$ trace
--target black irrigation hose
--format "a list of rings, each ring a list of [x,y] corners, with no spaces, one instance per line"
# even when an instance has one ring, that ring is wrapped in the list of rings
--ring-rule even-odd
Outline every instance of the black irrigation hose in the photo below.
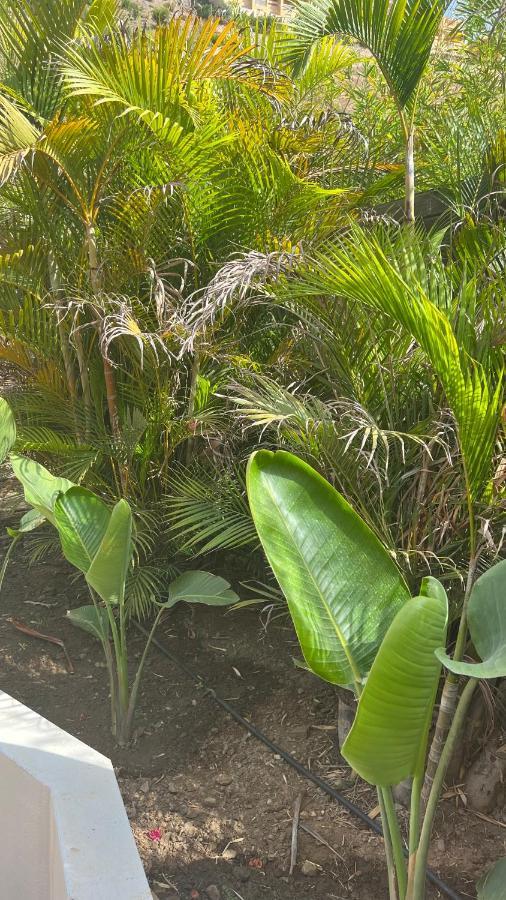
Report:
[[[308,769],[294,757],[276,744],[254,725],[246,719],[230,704],[217,695],[213,689],[206,687],[204,680],[188,667],[161,643],[153,637],[152,643],[159,651],[181,669],[195,683],[205,688],[205,693],[211,697],[230,715],[256,738],[266,745],[272,752],[278,755],[301,775],[313,783],[357,818],[361,820],[368,828],[377,834],[383,836],[382,827],[362,810],[334,788],[330,784]],[[461,896],[457,893],[429,869],[426,878],[451,900],[462,900]],[[149,633],[140,623],[135,622],[136,628],[147,637]]]

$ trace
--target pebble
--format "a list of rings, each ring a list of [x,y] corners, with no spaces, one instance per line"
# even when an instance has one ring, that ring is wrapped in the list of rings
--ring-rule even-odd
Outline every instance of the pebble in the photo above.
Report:
[[[311,876],[316,875],[319,871],[319,867],[314,863],[309,860],[305,860],[305,861],[302,865],[301,870],[302,874],[306,876]]]
[[[139,789],[142,793],[147,793],[149,790],[149,780],[145,780],[140,784]]]
[[[237,858],[237,852],[235,849],[231,848],[225,848],[222,853],[222,858],[226,860],[233,860]]]
[[[167,786],[167,790],[169,793],[176,794],[178,793],[180,789],[178,785],[174,782],[168,782]]]
[[[208,796],[210,797],[204,798],[204,805],[208,807],[214,807],[217,805],[217,801],[214,797]]]
[[[216,885],[213,884],[208,886],[205,890],[206,897],[210,900],[221,900],[221,895],[219,890]]]
[[[233,780],[232,776],[228,775],[224,773],[220,773],[216,778],[216,784],[223,786],[229,786]]]

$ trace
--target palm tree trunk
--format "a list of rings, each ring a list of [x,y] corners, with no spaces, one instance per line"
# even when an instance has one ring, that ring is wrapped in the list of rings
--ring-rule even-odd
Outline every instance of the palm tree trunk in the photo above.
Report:
[[[76,383],[72,359],[69,337],[62,320],[61,287],[58,266],[53,254],[50,250],[48,256],[48,270],[51,292],[54,296],[60,342],[68,389],[73,403],[75,402],[76,396]]]
[[[115,441],[119,445],[121,441],[121,432],[117,397],[116,380],[113,366],[102,349],[101,353],[108,410],[111,429]],[[90,285],[93,295],[99,295],[101,288],[101,284],[95,227],[93,221],[89,219],[86,222],[86,241],[88,258]],[[100,345],[102,336],[102,321],[97,313],[96,318],[96,324]],[[120,476],[123,491],[126,487],[126,474],[123,466],[120,466]]]
[[[404,215],[406,223],[414,224],[415,220],[415,174],[414,151],[414,146],[415,128],[411,126],[406,136],[405,157],[405,210]]]

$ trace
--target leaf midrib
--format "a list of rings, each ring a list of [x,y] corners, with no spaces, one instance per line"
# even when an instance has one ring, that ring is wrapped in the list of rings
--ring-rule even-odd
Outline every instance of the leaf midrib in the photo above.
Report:
[[[353,677],[357,693],[360,694],[361,686],[361,675],[345,637],[334,618],[330,608],[322,592],[311,571],[302,551],[292,537],[289,530],[286,526],[274,493],[272,491],[269,483],[267,483],[267,491],[282,523],[284,531],[286,532],[292,545],[298,553],[320,599],[324,609],[343,649]]]

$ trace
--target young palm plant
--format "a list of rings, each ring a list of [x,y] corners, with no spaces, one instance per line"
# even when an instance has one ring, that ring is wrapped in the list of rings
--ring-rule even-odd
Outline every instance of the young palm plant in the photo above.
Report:
[[[300,1],[296,6],[297,16],[294,22],[294,34],[287,42],[289,59],[307,62],[312,45],[329,35],[345,35],[353,39],[374,56],[387,84],[399,116],[405,145],[405,221],[412,223],[415,218],[415,166],[414,159],[417,93],[428,63],[433,44],[449,0],[346,0],[318,0],[311,2]]]

